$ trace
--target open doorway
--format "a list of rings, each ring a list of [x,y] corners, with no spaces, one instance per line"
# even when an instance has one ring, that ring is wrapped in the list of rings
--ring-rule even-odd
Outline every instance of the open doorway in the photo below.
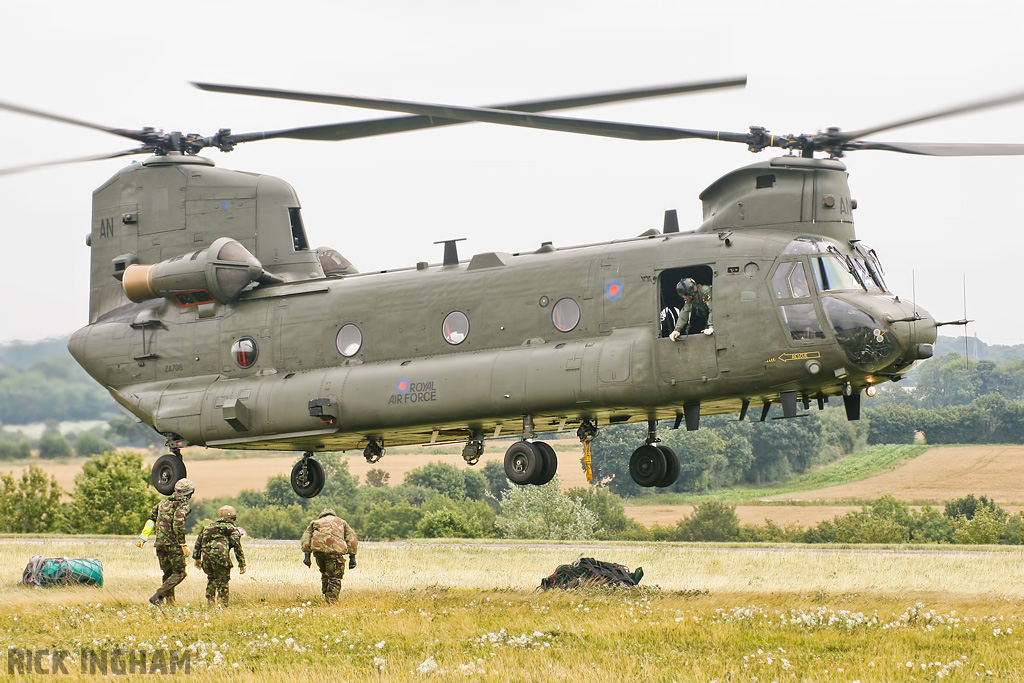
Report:
[[[677,286],[682,279],[692,278],[697,285],[712,286],[713,272],[712,267],[705,265],[700,265],[669,269],[662,272],[659,283],[659,312],[660,337],[667,338],[677,326],[680,314],[685,303],[677,291]],[[701,332],[708,326],[708,315],[699,313],[695,310],[691,314],[687,323],[681,332],[685,334],[693,334]]]

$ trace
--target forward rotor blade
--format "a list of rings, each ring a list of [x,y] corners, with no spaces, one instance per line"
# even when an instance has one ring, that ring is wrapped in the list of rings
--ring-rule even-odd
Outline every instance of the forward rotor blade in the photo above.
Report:
[[[414,115],[410,116],[312,126],[259,133],[233,134],[230,139],[235,142],[280,138],[331,141],[362,138],[421,129],[456,125],[467,121],[445,120],[430,116]],[[685,93],[744,86],[746,82],[746,76],[720,80],[689,83],[650,88],[633,89],[544,100],[536,100],[488,106],[489,109],[536,113]],[[207,84],[195,84],[204,89]]]
[[[147,141],[146,131],[136,131],[125,129],[107,127],[76,119],[37,110],[9,103],[0,102],[0,109],[35,117],[56,121],[100,131],[143,142]]]
[[[209,91],[367,108],[461,121],[472,121],[635,140],[670,140],[691,138],[714,139],[742,142],[748,141],[748,133],[739,134],[573,118],[487,108],[431,104],[389,99],[314,93],[202,83],[194,83],[197,87]]]
[[[890,142],[875,142],[860,140],[855,140],[844,148],[852,150],[879,150],[921,155],[938,156],[981,156],[1024,155],[1024,144],[1004,143],[912,143]]]
[[[839,137],[846,140],[852,140],[883,131],[921,122],[955,115],[968,113],[1010,104],[1024,100],[1024,91],[973,102],[939,110],[934,112],[899,120],[886,124],[851,132],[838,132]]]
[[[84,162],[110,159],[119,157],[153,152],[153,148],[142,147],[113,153],[73,158],[61,160],[50,161],[0,169],[0,175],[9,175],[34,170],[40,168]]]

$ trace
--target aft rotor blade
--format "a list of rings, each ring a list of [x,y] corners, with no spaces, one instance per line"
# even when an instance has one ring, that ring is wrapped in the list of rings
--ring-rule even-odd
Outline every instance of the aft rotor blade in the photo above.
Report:
[[[41,111],[9,103],[0,102],[0,109],[35,117],[61,122],[104,132],[139,141],[148,141],[145,131],[135,131],[128,129],[112,128],[72,118]]]
[[[367,108],[462,121],[472,121],[635,140],[669,140],[693,138],[748,142],[748,133],[730,133],[635,124],[554,116],[534,113],[475,107],[421,103],[399,100],[328,94],[200,83],[194,83],[197,87],[209,91]]]
[[[999,97],[981,100],[939,110],[929,113],[895,121],[885,124],[851,132],[839,132],[838,136],[847,140],[852,140],[883,131],[921,122],[962,114],[968,113],[1015,103],[1024,100],[1024,90]]]
[[[33,170],[40,168],[84,162],[103,160],[126,156],[154,152],[153,148],[147,147],[143,147],[119,152],[66,159],[36,163],[14,167],[4,168],[0,169],[0,175],[8,175]]]
[[[468,121],[440,119],[432,116],[411,115],[411,116],[311,126],[258,133],[236,134],[231,135],[232,142],[244,142],[262,139],[284,138],[329,141],[352,139],[430,128],[461,124]],[[487,109],[506,110],[535,113],[686,93],[745,86],[747,77],[734,78],[609,92],[560,98],[491,105]],[[206,84],[195,84],[204,89]]]
[[[921,155],[940,156],[988,156],[1011,155],[1024,155],[1024,144],[1004,143],[912,143],[890,142],[876,142],[857,140],[848,144],[845,148],[851,150],[879,150]]]

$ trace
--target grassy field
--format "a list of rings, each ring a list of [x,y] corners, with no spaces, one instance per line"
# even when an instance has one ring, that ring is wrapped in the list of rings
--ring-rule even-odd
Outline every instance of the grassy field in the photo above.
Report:
[[[1022,551],[999,549],[972,551],[755,549],[673,545],[365,544],[357,568],[345,576],[342,603],[327,608],[320,597],[318,575],[302,566],[295,544],[248,544],[249,572],[232,578],[232,605],[226,609],[205,607],[202,576],[194,569],[179,589],[177,607],[154,608],[145,603],[160,578],[153,552],[137,550],[128,543],[55,538],[36,543],[9,539],[0,544],[0,561],[12,577],[31,555],[95,557],[104,560],[105,588],[17,589],[11,579],[0,585],[0,640],[7,648],[69,652],[61,680],[93,680],[99,673],[81,673],[81,652],[142,651],[151,666],[155,654],[177,651],[190,659],[190,681],[346,680],[351,681],[463,680],[514,681],[876,681],[973,680],[980,676],[1012,681],[1024,678]],[[646,571],[640,589],[535,592],[540,579],[581,553]],[[48,672],[51,661],[44,655],[41,668]]]

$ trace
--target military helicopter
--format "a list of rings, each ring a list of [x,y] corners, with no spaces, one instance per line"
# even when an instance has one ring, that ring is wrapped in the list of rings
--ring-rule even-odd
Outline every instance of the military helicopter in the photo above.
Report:
[[[742,78],[479,108],[199,83],[203,90],[388,110],[410,117],[240,134],[223,129],[211,136],[109,128],[12,105],[5,109],[98,129],[141,142],[140,148],[75,161],[150,153],[152,157],[123,169],[93,193],[90,323],[72,336],[68,350],[122,408],[166,437],[168,452],[154,463],[151,483],[164,494],[187,472],[180,450],[188,445],[302,451],[290,475],[299,496],[316,497],[326,481],[316,451],[361,449],[369,462],[381,460],[387,446],[464,441],[463,458],[478,463],[488,438],[518,436],[505,455],[505,473],[517,485],[542,485],[557,473],[557,456],[537,435],[576,427],[586,455],[600,425],[646,421],[649,433],[630,458],[630,475],[641,487],[669,487],[679,475],[679,458],[657,437],[660,420],[695,431],[703,414],[737,413],[744,420],[751,405],[760,405],[762,422],[777,403],[786,419],[840,396],[849,420],[859,419],[862,393],[873,394],[878,383],[900,380],[915,362],[932,356],[937,327],[943,324],[887,288],[880,258],[856,237],[844,153],[870,149],[929,155],[1024,154],[1024,145],[870,142],[863,136],[917,122],[1019,101],[1024,94],[987,100],[858,131],[776,136],[757,126],[740,134],[552,116],[541,112],[599,103],[743,85]],[[682,233],[674,210],[665,211],[664,228],[606,243],[561,247],[548,243],[520,253],[485,252],[460,260],[456,240],[445,241],[442,262],[363,274],[335,249],[310,249],[297,195],[287,183],[271,176],[221,169],[196,153],[211,146],[228,152],[238,143],[273,138],[340,140],[471,121],[643,140],[703,139],[739,142],[755,153],[774,146],[789,154],[729,172],[702,192],[703,224]],[[711,293],[713,321],[693,314],[674,330],[662,318],[684,309],[692,286]]]

